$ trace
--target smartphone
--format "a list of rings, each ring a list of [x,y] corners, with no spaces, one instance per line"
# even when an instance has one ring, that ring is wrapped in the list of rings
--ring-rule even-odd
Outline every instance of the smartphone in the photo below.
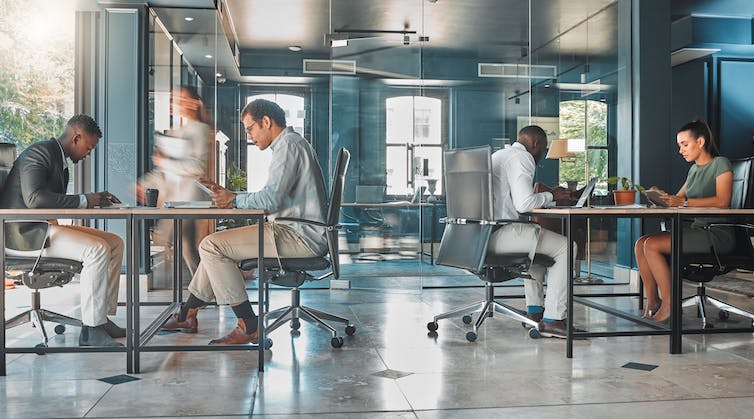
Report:
[[[199,188],[208,194],[212,194],[213,192],[209,187],[201,182],[197,179],[196,178],[195,182]]]

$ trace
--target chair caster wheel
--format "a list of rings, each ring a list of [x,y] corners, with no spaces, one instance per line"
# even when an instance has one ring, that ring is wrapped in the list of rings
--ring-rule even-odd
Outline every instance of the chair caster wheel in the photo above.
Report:
[[[541,335],[538,329],[536,328],[530,328],[528,332],[529,337],[533,339],[537,339],[541,337]]]
[[[475,332],[471,331],[466,333],[466,338],[469,342],[473,342],[476,341],[477,337],[477,335]]]
[[[268,350],[273,346],[273,342],[271,339],[267,338],[264,341],[264,349]]]
[[[54,327],[54,332],[59,335],[64,333],[66,329],[65,325],[61,324],[59,324]]]
[[[47,348],[47,344],[43,343],[38,343],[40,344],[35,345],[36,350],[35,351],[37,355],[46,355],[46,351],[44,350]]]
[[[345,333],[349,336],[351,336],[355,333],[356,329],[354,325],[347,325],[345,329]]]
[[[427,327],[430,332],[434,332],[437,331],[438,327],[438,323],[434,321],[432,322],[427,323]]]
[[[337,337],[333,337],[331,340],[331,346],[334,348],[339,348],[343,346],[343,338],[339,336]]]
[[[472,316],[470,315],[464,315],[462,318],[463,323],[466,324],[470,324],[472,321]]]
[[[291,329],[295,330],[299,330],[300,326],[301,326],[300,321],[299,319],[293,319],[290,321],[290,325]]]
[[[710,323],[708,323],[703,326],[704,329],[711,329],[715,327],[714,324]]]
[[[718,314],[718,316],[719,320],[724,321],[728,320],[730,318],[730,314],[728,311],[724,310],[720,310]]]

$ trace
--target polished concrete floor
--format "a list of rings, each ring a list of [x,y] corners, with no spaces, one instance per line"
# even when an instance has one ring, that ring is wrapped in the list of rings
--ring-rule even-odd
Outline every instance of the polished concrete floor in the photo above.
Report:
[[[266,370],[262,375],[257,372],[256,352],[157,352],[144,354],[138,380],[112,385],[99,379],[125,374],[125,354],[9,354],[7,376],[0,378],[0,418],[132,417],[379,418],[491,418],[496,417],[555,418],[570,417],[653,418],[700,417],[750,418],[754,413],[754,334],[691,335],[683,339],[683,354],[669,356],[667,336],[598,338],[575,341],[573,360],[565,357],[565,341],[554,339],[531,340],[519,323],[500,317],[487,320],[476,343],[467,342],[464,336],[468,327],[458,319],[441,321],[437,338],[427,336],[426,324],[436,313],[482,298],[483,288],[406,291],[374,290],[304,290],[303,303],[350,318],[357,327],[356,335],[345,338],[345,346],[333,350],[328,334],[305,323],[297,337],[286,326],[270,334],[275,344],[266,354]],[[167,334],[157,336],[153,343],[203,343],[232,329],[234,318],[228,307],[202,310],[197,335]],[[634,327],[628,323],[580,306],[575,312],[576,323],[591,330]],[[47,291],[43,298],[53,309],[76,314],[76,285]],[[10,346],[33,345],[39,339],[33,328],[23,326],[7,331]],[[28,290],[18,288],[7,293],[8,315],[20,310],[28,303]],[[52,339],[51,346],[77,345],[78,328],[73,328]],[[635,299],[608,299],[604,302],[637,312]],[[280,290],[272,293],[272,307],[288,303],[288,292]],[[623,367],[629,362],[657,366],[649,371]],[[724,295],[747,308],[754,308],[751,299]],[[588,287],[596,291],[624,291],[624,286]],[[157,312],[156,308],[143,308],[142,317],[145,322]],[[686,311],[685,325],[697,324],[693,311]],[[735,317],[724,326],[751,324]],[[159,301],[165,292],[151,292],[146,298]],[[124,323],[125,310],[120,309],[116,321]]]

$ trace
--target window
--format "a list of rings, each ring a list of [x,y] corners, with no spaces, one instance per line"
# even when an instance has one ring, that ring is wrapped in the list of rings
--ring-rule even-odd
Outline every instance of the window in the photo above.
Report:
[[[434,194],[442,195],[442,173],[443,129],[442,99],[423,96],[398,96],[386,99],[386,194],[391,195],[412,195],[416,187],[427,186],[427,180],[437,180],[437,186]]]
[[[583,139],[586,145],[589,167],[589,178],[596,176],[603,180],[608,177],[608,148],[607,125],[607,104],[597,100],[574,100],[561,102],[560,107],[559,129],[561,137],[569,139]],[[585,156],[584,152],[576,152],[577,156],[573,159],[565,159],[560,162],[559,173],[560,173],[559,182],[564,183],[575,180],[580,184],[584,183],[587,177]],[[603,182],[598,182],[596,189],[607,193],[607,185]]]
[[[295,131],[303,135],[306,121],[305,118],[305,99],[301,96],[286,94],[271,93],[269,94],[260,94],[247,97],[246,104],[257,99],[266,99],[277,103],[285,112],[286,122],[288,126],[292,126]],[[247,135],[247,165],[246,169],[247,177],[247,191],[252,192],[259,191],[266,184],[268,177],[272,151],[269,148],[265,150],[260,150],[253,144],[249,141]],[[241,135],[246,135],[243,131]]]

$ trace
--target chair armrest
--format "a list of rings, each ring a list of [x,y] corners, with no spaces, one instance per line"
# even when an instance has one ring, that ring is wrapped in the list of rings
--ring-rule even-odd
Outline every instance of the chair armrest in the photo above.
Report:
[[[321,222],[312,220],[296,218],[292,217],[279,217],[274,220],[277,221],[289,221],[296,222],[324,227],[329,231],[334,230],[338,230],[342,229],[342,225],[339,224],[335,225],[329,225],[326,223]]]
[[[488,220],[484,220],[465,218],[461,218],[443,217],[438,220],[444,224],[476,224],[487,225],[500,226],[510,224],[534,224],[539,225],[536,222],[528,220],[510,219]]]

